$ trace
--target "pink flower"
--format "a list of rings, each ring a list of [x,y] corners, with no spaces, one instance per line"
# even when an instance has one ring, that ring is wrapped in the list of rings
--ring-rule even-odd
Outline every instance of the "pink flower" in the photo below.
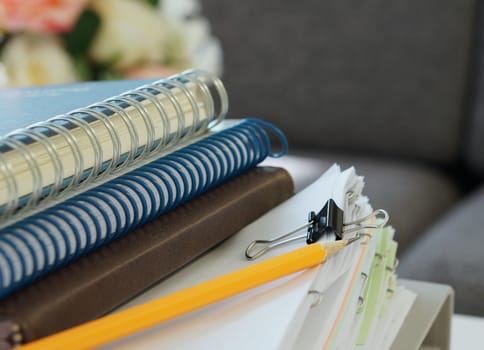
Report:
[[[81,12],[84,8],[88,0],[0,0],[0,29],[9,32],[25,31],[51,33],[67,32],[71,29]]]
[[[149,65],[137,66],[130,68],[125,71],[126,77],[130,79],[146,79],[151,78],[166,77],[174,74],[179,72],[179,70],[169,67],[161,65],[155,64],[151,64]]]

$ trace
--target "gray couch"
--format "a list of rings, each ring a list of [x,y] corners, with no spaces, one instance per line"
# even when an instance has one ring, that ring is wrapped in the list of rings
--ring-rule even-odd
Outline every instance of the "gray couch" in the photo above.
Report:
[[[203,0],[201,9],[211,22],[213,32],[221,40],[225,58],[224,79],[230,96],[232,117],[255,116],[275,123],[287,134],[290,147],[289,157],[282,161],[294,174],[297,189],[301,189],[335,161],[344,166],[354,165],[358,173],[365,176],[366,190],[374,206],[388,209],[399,243],[399,276],[451,284],[456,291],[456,312],[484,315],[484,186],[484,69],[484,50],[480,18],[484,13],[476,0],[367,0],[247,0],[243,1]]]

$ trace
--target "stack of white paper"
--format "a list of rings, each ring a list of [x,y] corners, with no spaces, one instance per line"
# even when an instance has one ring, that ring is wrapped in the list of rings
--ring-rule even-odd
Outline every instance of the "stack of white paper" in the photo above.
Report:
[[[361,239],[348,246],[320,266],[294,274],[171,321],[111,344],[104,348],[129,349],[175,348],[180,349],[212,349],[218,347],[237,349],[344,349],[355,347],[364,314],[361,310],[360,300],[366,289],[366,279],[362,277],[370,275],[377,245],[376,239]],[[362,195],[363,178],[356,175],[353,168],[343,171],[335,164],[314,183],[242,230],[222,244],[128,304],[125,308],[148,301],[249,265],[305,245],[304,239],[274,249],[255,261],[248,261],[245,256],[245,250],[249,243],[258,239],[268,239],[290,231],[307,223],[308,213],[312,211],[318,212],[330,197],[344,212],[344,221],[349,222],[367,215],[373,212],[367,198]],[[411,305],[412,299],[409,292],[398,289],[385,305],[385,313],[379,311],[375,321],[377,332],[385,331],[386,337],[373,337],[368,344],[379,345],[364,348],[372,349],[388,347],[404,318],[400,308],[401,304]],[[324,237],[322,241],[334,240],[334,237]]]

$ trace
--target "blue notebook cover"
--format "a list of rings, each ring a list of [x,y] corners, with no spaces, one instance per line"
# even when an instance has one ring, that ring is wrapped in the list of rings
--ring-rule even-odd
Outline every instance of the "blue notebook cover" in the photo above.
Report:
[[[34,123],[42,121],[54,116],[60,114],[79,108],[85,107],[89,105],[119,94],[144,84],[150,83],[156,80],[132,80],[85,82],[61,85],[51,85],[35,87],[13,88],[0,88],[0,137],[16,129],[26,127]]]

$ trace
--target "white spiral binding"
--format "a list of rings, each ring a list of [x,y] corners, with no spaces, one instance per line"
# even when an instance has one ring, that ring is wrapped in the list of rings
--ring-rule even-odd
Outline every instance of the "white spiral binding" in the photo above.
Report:
[[[5,200],[0,203],[0,224],[18,213],[26,211],[47,199],[55,197],[72,189],[78,188],[81,183],[85,184],[101,179],[107,175],[133,165],[137,162],[165,150],[180,141],[191,138],[206,131],[224,118],[228,108],[228,100],[226,91],[220,79],[206,72],[198,70],[189,70],[107,99],[98,103],[63,114],[10,133],[0,139],[0,146],[7,150],[0,152],[0,178],[6,191]],[[7,155],[11,152],[16,152],[15,159],[23,159],[30,184],[21,183]],[[51,141],[53,137],[62,137],[73,162],[67,172],[55,144]],[[90,151],[93,156],[93,164],[88,164],[76,138],[73,134],[74,130],[84,131],[84,140],[90,144]],[[103,126],[109,137],[109,150],[112,146],[112,154],[105,153],[92,122]],[[115,115],[118,121],[125,125],[130,143],[130,149],[122,151],[123,140],[112,120]],[[132,117],[126,111],[132,108],[141,118],[143,125],[134,125]],[[182,105],[188,102],[192,122],[187,124]],[[38,163],[38,152],[43,152],[44,159],[48,159],[48,165]],[[54,174],[49,173],[50,180],[44,180],[47,166],[51,167]],[[147,137],[142,141],[138,132],[141,128]],[[146,104],[156,111],[157,115],[150,114]],[[159,128],[161,135],[155,133],[155,120]],[[167,107],[175,111],[175,115],[168,115]],[[170,116],[176,120],[177,126],[171,125]],[[206,112],[202,119],[200,103]],[[199,99],[189,87],[197,90]],[[26,186],[30,186],[27,194],[23,192]],[[32,145],[38,145],[35,152]],[[39,144],[43,149],[39,151]]]

